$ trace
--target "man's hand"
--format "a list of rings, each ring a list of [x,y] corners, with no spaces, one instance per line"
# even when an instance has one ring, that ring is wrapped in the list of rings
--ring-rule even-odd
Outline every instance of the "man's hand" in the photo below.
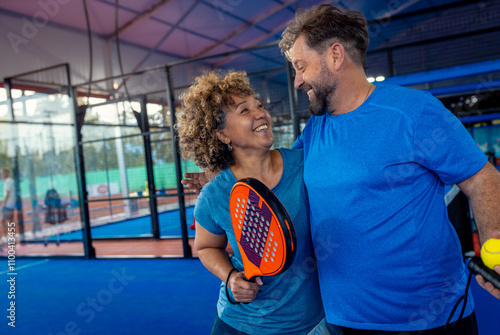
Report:
[[[202,172],[200,173],[184,173],[184,175],[183,175],[185,179],[181,180],[181,183],[196,193],[199,194],[204,185],[208,183],[213,177],[209,179],[210,176],[206,172]]]
[[[500,289],[495,288],[490,282],[486,282],[482,276],[477,274],[476,279],[478,283],[482,288],[486,290],[492,295],[498,299],[500,300]],[[500,239],[500,231],[495,231],[494,233],[493,231],[491,238]],[[496,273],[500,274],[500,263],[499,265],[495,265],[494,269]]]

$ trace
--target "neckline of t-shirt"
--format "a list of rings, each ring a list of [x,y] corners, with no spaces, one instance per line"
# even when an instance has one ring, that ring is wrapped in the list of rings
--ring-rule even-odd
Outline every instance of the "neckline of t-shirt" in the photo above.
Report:
[[[282,158],[283,162],[283,169],[282,174],[279,181],[278,182],[271,190],[271,191],[275,192],[280,186],[281,185],[285,175],[287,167],[287,165],[285,161],[285,156],[282,150],[282,148],[277,148],[276,150],[279,152]],[[233,182],[233,184],[237,182],[238,180],[233,173],[230,168],[229,166],[227,169],[231,178]]]
[[[335,114],[327,113],[326,115],[333,118],[347,117],[347,116],[356,114],[360,112],[369,104],[373,97],[374,93],[379,91],[377,90],[380,86],[375,85],[374,84],[375,87],[371,93],[365,100],[362,104],[355,109],[347,113],[341,114]]]

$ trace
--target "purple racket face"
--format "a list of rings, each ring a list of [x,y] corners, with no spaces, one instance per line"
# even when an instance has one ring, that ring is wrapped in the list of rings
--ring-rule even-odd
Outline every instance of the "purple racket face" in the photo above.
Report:
[[[294,253],[287,244],[286,235],[282,229],[289,229],[288,222],[284,224],[278,220],[270,205],[266,202],[258,192],[250,186],[244,183],[239,182],[234,185],[231,195],[230,202],[230,208],[232,223],[238,245],[242,258],[245,270],[245,274],[248,279],[257,276],[268,276],[277,274],[284,271],[287,257],[293,257]]]

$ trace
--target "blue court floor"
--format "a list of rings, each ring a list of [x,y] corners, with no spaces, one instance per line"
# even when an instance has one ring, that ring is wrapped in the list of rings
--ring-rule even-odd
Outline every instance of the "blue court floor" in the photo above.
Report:
[[[7,259],[0,257],[0,334],[45,335],[67,335],[71,334],[88,335],[132,335],[145,334],[188,335],[209,334],[215,313],[220,280],[207,271],[198,259],[70,260],[66,259],[20,259],[16,261],[16,275],[8,275]],[[475,302],[479,326],[479,335],[498,335],[500,328],[500,302],[481,289],[473,278],[471,287]],[[9,326],[9,307],[11,302],[15,303],[15,328]],[[7,279],[14,278],[15,286],[11,288]],[[8,295],[11,290],[15,291],[13,298]]]

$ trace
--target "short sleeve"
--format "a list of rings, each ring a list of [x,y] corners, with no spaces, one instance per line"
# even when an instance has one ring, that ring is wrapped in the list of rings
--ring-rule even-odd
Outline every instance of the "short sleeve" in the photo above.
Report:
[[[213,203],[211,204],[209,200],[214,197],[212,190],[215,188],[209,186],[211,184],[207,184],[202,190],[198,197],[194,211],[194,215],[197,222],[204,228],[211,233],[217,235],[224,235],[225,231],[216,223],[215,214],[213,211],[215,211]]]
[[[416,162],[435,172],[444,183],[452,184],[460,182],[467,179],[477,173],[487,163],[487,158],[476,144],[472,137],[457,117],[444,107],[440,101],[426,92],[424,107],[416,122],[413,146],[413,157]]]
[[[311,128],[315,118],[314,116],[311,116],[308,121],[302,132],[297,138],[293,145],[292,145],[291,149],[303,149],[305,146],[305,141],[310,138],[310,134]]]
[[[303,138],[303,134],[300,134],[297,138],[293,145],[292,145],[291,149],[303,149],[304,147]]]

